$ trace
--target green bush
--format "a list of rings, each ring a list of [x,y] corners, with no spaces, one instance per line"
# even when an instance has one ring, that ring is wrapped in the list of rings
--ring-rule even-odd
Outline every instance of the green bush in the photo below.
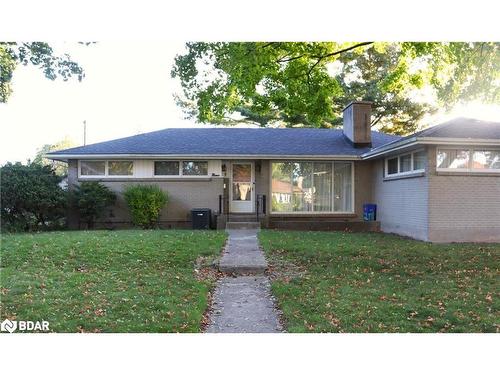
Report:
[[[65,224],[66,191],[61,188],[62,177],[56,175],[50,166],[43,166],[33,163],[26,165],[19,163],[8,163],[0,168],[0,184],[1,208],[0,212],[2,223],[2,229],[11,231],[22,230],[29,231],[29,230],[52,229],[59,228]]]
[[[72,191],[70,196],[71,198],[71,204],[79,213],[80,219],[84,221],[89,229],[93,228],[96,220],[103,215],[106,208],[114,204],[116,200],[116,195],[108,188],[99,182],[91,181],[89,182],[83,182]]]
[[[143,228],[148,229],[157,227],[160,214],[162,209],[168,201],[167,193],[157,186],[155,185],[129,185],[124,192],[124,197],[131,212],[132,220],[134,224]]]

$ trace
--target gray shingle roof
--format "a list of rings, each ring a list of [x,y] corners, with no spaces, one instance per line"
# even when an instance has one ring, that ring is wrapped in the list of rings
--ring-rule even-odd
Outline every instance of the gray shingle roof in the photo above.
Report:
[[[457,118],[413,134],[412,136],[421,137],[433,137],[456,138],[479,139],[500,139],[500,122],[484,121],[468,118]]]
[[[434,126],[401,138],[395,140],[383,146],[388,146],[393,143],[395,144],[408,139],[416,137],[421,138],[429,137],[430,138],[452,138],[475,139],[488,139],[492,140],[496,139],[500,140],[500,122],[484,121],[476,119],[460,117]]]
[[[268,155],[273,156],[288,155],[309,156],[332,155],[360,155],[370,150],[370,148],[354,148],[345,137],[341,129],[322,129],[302,128],[298,129],[242,128],[198,128],[171,128],[105,142],[48,153],[53,156],[68,154],[75,155],[111,154],[200,155]],[[400,138],[400,137],[372,131],[372,147],[378,147]]]

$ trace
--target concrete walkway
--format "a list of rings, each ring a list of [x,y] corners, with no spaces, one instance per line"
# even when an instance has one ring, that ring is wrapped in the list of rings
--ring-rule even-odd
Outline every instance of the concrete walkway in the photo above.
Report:
[[[267,276],[263,275],[267,265],[263,254],[258,244],[257,230],[228,230],[229,239],[219,266],[221,271],[231,273],[235,276],[228,276],[219,280],[215,289],[210,320],[207,332],[248,333],[281,332],[282,328],[279,321],[278,312],[275,307],[275,303],[270,291],[270,282]]]
[[[257,230],[253,229],[237,230],[228,230],[229,238],[221,260],[219,264],[220,271],[230,273],[241,273],[263,274],[267,267],[267,263],[261,250],[258,243]]]

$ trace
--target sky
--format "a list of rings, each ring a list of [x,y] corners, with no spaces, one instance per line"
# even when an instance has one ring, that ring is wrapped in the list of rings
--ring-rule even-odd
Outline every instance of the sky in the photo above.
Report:
[[[51,43],[57,53],[67,53],[84,68],[86,77],[80,82],[74,79],[65,82],[60,79],[48,80],[35,66],[19,66],[14,72],[12,85],[14,92],[6,104],[0,104],[0,125],[2,129],[0,140],[0,164],[10,161],[25,161],[33,158],[39,148],[45,144],[53,144],[67,137],[79,145],[83,144],[83,120],[87,122],[87,144],[128,136],[169,127],[202,126],[191,120],[185,120],[181,109],[176,106],[173,95],[181,90],[179,82],[169,77],[175,55],[184,52],[184,42],[101,42],[88,46],[71,43]],[[450,113],[440,113],[428,120],[428,124],[435,124],[450,118],[461,116],[500,121],[500,106],[486,105],[479,103],[456,106]]]

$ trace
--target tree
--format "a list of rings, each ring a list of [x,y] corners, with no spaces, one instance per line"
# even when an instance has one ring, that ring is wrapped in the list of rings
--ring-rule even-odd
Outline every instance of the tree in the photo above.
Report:
[[[49,152],[75,147],[76,145],[70,138],[66,137],[58,142],[54,144],[46,144],[39,148],[34,159],[33,158],[33,163],[41,165],[50,165],[58,176],[67,176],[68,167],[66,162],[62,162],[50,160],[43,156]]]
[[[99,182],[93,181],[86,182],[83,182],[71,191],[70,196],[71,205],[78,210],[81,219],[87,224],[87,228],[92,229],[94,226],[97,219],[103,216],[106,208],[114,204],[116,200],[116,195],[108,188]]]
[[[64,218],[66,201],[66,193],[59,185],[62,177],[56,175],[50,166],[43,166],[33,163],[26,165],[8,163],[0,168],[1,179],[0,184],[2,226],[9,230],[34,230],[41,228],[58,227]]]
[[[59,76],[65,81],[74,76],[80,81],[83,79],[84,75],[83,69],[66,54],[59,56],[54,55],[54,51],[48,43],[40,42],[21,43],[11,42],[0,42],[0,103],[6,103],[12,92],[11,82],[14,70],[20,64],[26,65],[31,64],[40,68],[48,79],[54,80]]]
[[[232,124],[238,122],[253,122],[262,126],[275,122],[291,126],[297,125],[320,127],[338,126],[341,121],[341,110],[350,100],[370,100],[374,102],[373,125],[393,133],[404,134],[417,130],[420,118],[439,107],[449,108],[458,102],[475,99],[491,102],[500,102],[500,43],[377,43],[371,42],[349,43],[319,42],[308,43],[296,42],[262,42],[228,43],[186,43],[187,53],[177,56],[171,74],[180,79],[184,94],[177,97],[177,102],[189,116],[201,122]],[[422,100],[417,97],[424,92],[435,99]]]

